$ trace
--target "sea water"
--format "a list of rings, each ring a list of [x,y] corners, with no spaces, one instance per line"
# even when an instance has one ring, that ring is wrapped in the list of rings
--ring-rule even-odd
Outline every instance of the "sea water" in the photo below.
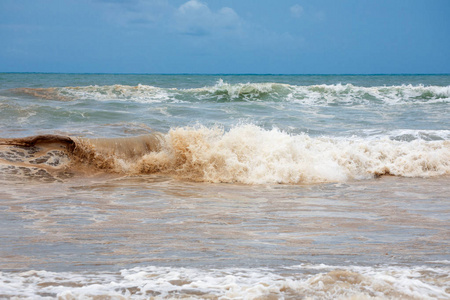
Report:
[[[41,299],[380,299],[450,299],[450,117],[450,75],[311,76],[257,75],[0,74],[0,298]]]

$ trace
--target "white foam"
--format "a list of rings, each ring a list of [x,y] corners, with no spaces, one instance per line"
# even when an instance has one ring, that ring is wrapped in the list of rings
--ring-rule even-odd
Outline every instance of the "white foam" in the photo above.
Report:
[[[354,179],[368,179],[378,175],[386,174],[409,177],[426,177],[450,174],[450,141],[426,141],[422,140],[404,141],[397,141],[386,138],[378,139],[317,137],[313,138],[305,134],[297,135],[290,135],[277,129],[265,130],[254,125],[240,125],[226,132],[221,128],[191,127],[172,129],[163,139],[161,151],[146,154],[139,163],[140,169],[175,173],[188,179],[215,182],[237,182],[249,184],[282,183],[341,182]]]
[[[422,299],[449,298],[450,294],[446,290],[450,282],[450,268],[410,267],[382,266],[378,267],[307,265],[301,265],[278,270],[268,269],[249,269],[235,268],[206,270],[193,268],[147,267],[122,270],[120,273],[88,273],[33,271],[18,273],[0,272],[0,288],[2,296],[26,299],[51,299],[56,296],[60,299],[97,299],[101,297],[117,299],[147,299],[153,296],[157,299],[171,299],[175,298],[200,299],[210,298],[227,299],[296,298],[329,299],[411,299]]]
[[[58,88],[58,93],[61,97],[65,97],[84,100],[86,99],[91,100],[105,101],[110,100],[130,101],[144,103],[155,103],[166,102],[170,100],[175,101],[174,96],[176,89],[166,89],[140,84],[136,86],[119,85],[105,86],[97,86],[99,85],[76,87],[68,87]]]
[[[446,103],[450,102],[450,86],[425,86],[421,85],[417,86],[410,85],[392,86],[361,87],[348,84],[344,85],[340,84],[332,85],[324,85],[300,86],[291,86],[292,92],[288,97],[289,101],[311,105],[325,105],[334,104],[349,105],[362,104],[366,105],[371,104],[395,105],[404,104],[431,103]]]
[[[265,94],[271,94],[271,100],[276,100],[281,101],[280,89],[289,89],[290,85],[286,84],[272,83],[245,83],[229,84],[220,79],[214,86],[185,90],[189,92],[194,92],[199,99],[207,99],[212,97],[210,96],[216,96],[218,100],[228,100],[232,101],[239,98],[243,100],[262,100],[261,96]]]
[[[220,79],[214,86],[208,86],[201,88],[184,89],[170,88],[163,88],[145,85],[130,86],[124,85],[67,87],[57,88],[57,92],[61,98],[108,100],[132,101],[146,103],[193,101],[233,101],[237,100],[252,101],[283,102],[290,102],[305,105],[392,105],[450,103],[450,86],[426,86],[420,85],[416,86],[410,85],[363,87],[347,84],[298,86],[280,83],[243,83],[229,84]]]

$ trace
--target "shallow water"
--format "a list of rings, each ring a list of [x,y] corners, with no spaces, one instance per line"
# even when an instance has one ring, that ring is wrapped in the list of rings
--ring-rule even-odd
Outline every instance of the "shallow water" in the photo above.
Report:
[[[269,285],[285,285],[289,282],[303,282],[305,289],[264,291],[261,295],[280,297],[315,296],[334,298],[322,285],[306,287],[305,281],[335,271],[351,273],[330,279],[337,288],[346,281],[348,276],[365,276],[372,286],[376,277],[388,274],[400,282],[402,277],[412,281],[402,289],[395,289],[399,296],[415,298],[409,289],[418,288],[413,280],[431,285],[423,290],[419,296],[448,298],[449,272],[449,178],[429,179],[398,178],[390,176],[368,181],[310,185],[249,185],[193,183],[160,176],[141,176],[136,177],[81,179],[68,183],[36,184],[14,184],[2,190],[1,227],[2,244],[0,265],[4,282],[18,284],[24,296],[48,290],[49,295],[70,291],[77,297],[84,294],[126,295],[126,289],[137,288],[133,297],[138,297],[145,286],[156,294],[183,295],[183,288],[199,295],[210,294],[218,297],[229,293],[226,276],[232,276],[239,297],[260,295],[247,289],[265,282]],[[346,293],[369,295],[359,284],[350,282]],[[392,297],[392,280],[387,280],[379,292],[386,297]],[[140,281],[127,279],[124,273],[139,277]],[[22,273],[29,270],[45,270],[45,273]],[[181,281],[168,289],[169,280]]]
[[[183,267],[190,266],[223,267],[236,264],[247,267],[290,265],[308,261],[316,263],[341,264],[345,263],[380,264],[391,262],[423,264],[448,259],[448,196],[450,191],[447,178],[433,179],[410,179],[385,177],[372,181],[297,186],[293,185],[264,185],[252,186],[229,184],[212,184],[185,182],[157,176],[143,176],[91,181],[86,179],[65,184],[11,186],[2,192],[3,236],[8,242],[3,245],[8,255],[2,257],[2,268],[16,270],[43,268],[54,271],[67,271],[81,269],[95,270],[106,266],[114,270],[149,264]]]

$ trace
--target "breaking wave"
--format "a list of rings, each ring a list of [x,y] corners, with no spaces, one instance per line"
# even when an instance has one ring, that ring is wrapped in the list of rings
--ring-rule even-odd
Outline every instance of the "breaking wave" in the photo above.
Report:
[[[105,139],[65,138],[62,142],[68,145],[73,168],[89,169],[130,175],[147,174],[162,174],[195,181],[254,184],[275,183],[290,183],[344,182],[350,180],[368,179],[383,175],[391,175],[409,177],[428,177],[450,174],[450,141],[445,140],[433,141],[418,140],[408,141],[397,141],[386,138],[374,139],[352,138],[312,137],[305,134],[291,135],[276,129],[266,130],[254,125],[241,125],[226,131],[221,128],[208,128],[204,126],[176,128],[165,134],[157,134],[126,138]],[[34,138],[36,142],[25,144],[18,139],[9,139],[2,144],[30,145],[39,146],[39,139]]]
[[[31,271],[16,273],[0,272],[0,284],[3,296],[31,299],[47,299],[47,297],[62,299],[150,299],[206,299],[407,299],[446,299],[450,297],[448,289],[449,281],[449,268],[414,267],[410,268],[390,266],[373,267],[312,265],[301,265],[283,269],[283,276],[270,269],[220,269],[206,270],[190,268],[144,267],[122,270],[118,272],[90,273]]]
[[[320,85],[301,86],[278,83],[244,83],[230,84],[220,80],[213,86],[188,89],[164,88],[146,85],[129,86],[125,85],[65,87],[39,88],[19,88],[12,91],[41,98],[63,101],[82,100],[92,100],[105,101],[109,100],[130,101],[145,103],[172,102],[197,102],[201,101],[222,102],[245,101],[290,102],[308,105],[352,105],[383,104],[388,105],[430,103],[450,103],[450,86],[430,86],[416,85],[363,87],[350,84]]]

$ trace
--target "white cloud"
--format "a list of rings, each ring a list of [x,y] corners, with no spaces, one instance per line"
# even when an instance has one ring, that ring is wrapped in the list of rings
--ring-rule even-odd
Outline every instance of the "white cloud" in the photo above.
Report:
[[[290,7],[290,11],[293,17],[298,18],[300,18],[303,13],[304,10],[303,7],[298,4],[296,4]]]
[[[179,7],[175,14],[175,25],[177,30],[183,34],[200,36],[212,34],[213,32],[222,31],[232,31],[238,29],[242,23],[241,19],[233,9],[228,7],[224,7],[217,11],[213,11],[204,3],[197,0],[190,0]]]

